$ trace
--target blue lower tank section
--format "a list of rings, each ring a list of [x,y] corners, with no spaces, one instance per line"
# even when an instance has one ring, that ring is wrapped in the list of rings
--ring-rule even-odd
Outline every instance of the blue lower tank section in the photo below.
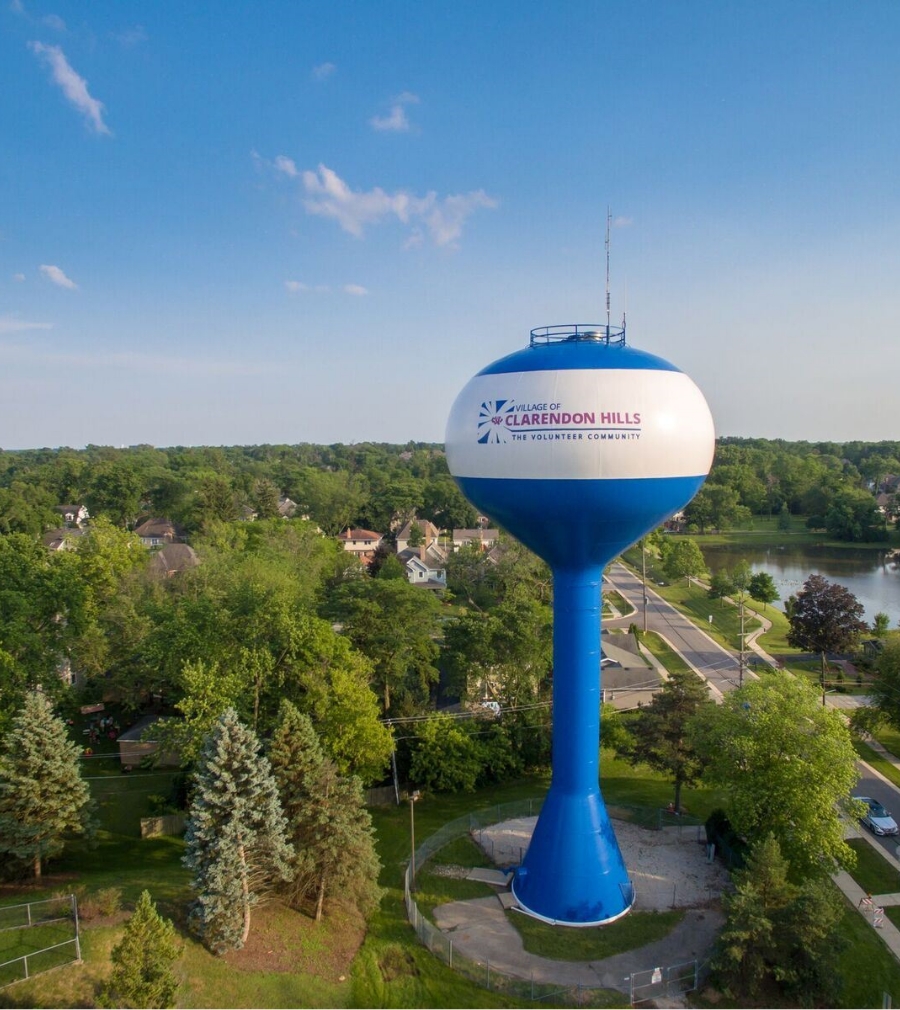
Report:
[[[634,479],[535,479],[456,477],[457,484],[469,501],[554,567],[560,565],[605,564],[690,501],[705,479],[705,474],[696,476]]]
[[[689,501],[702,483],[705,475],[690,477],[607,480],[529,480],[486,478],[456,478],[465,496],[550,564],[554,576],[553,681],[553,769],[551,785],[526,855],[513,881],[513,892],[523,909],[545,920],[581,927],[612,921],[629,911],[634,899],[633,888],[599,789],[599,764],[601,684],[601,584],[603,567],[614,557]]]

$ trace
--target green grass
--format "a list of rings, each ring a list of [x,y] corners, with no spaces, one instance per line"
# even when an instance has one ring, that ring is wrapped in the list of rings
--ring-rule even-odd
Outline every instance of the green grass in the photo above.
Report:
[[[837,954],[837,968],[844,980],[844,987],[839,1006],[845,1008],[877,1008],[883,1006],[882,998],[884,993],[891,994],[895,1003],[900,999],[900,965],[878,935],[878,931],[856,910],[848,906],[841,922],[839,931],[844,944]]]
[[[900,757],[900,732],[888,726],[881,726],[874,735],[878,742],[892,755],[896,757]]]
[[[642,643],[660,662],[667,672],[671,673],[682,672],[692,672],[690,666],[655,632],[649,631],[641,634],[640,639]]]
[[[530,953],[555,960],[572,961],[601,960],[665,938],[683,918],[683,909],[663,912],[634,912],[606,926],[578,929],[550,925],[518,912],[509,911],[506,916],[522,936],[524,949]]]
[[[467,834],[453,840],[436,852],[432,858],[433,862],[442,864],[469,867],[493,867],[492,863],[482,848],[475,843]]]
[[[857,853],[857,865],[849,873],[862,889],[870,894],[900,893],[900,872],[873,848],[866,839],[857,838],[848,840],[848,845]]]
[[[860,758],[879,772],[896,786],[900,787],[900,770],[894,765],[864,742],[854,737],[853,746]]]
[[[498,894],[497,889],[483,882],[449,877],[426,870],[417,874],[415,894],[415,900],[421,912],[433,921],[433,911],[437,906],[454,901],[464,901],[476,898],[490,897]]]
[[[617,590],[609,589],[604,589],[602,595],[605,602],[608,601],[612,606],[616,608],[621,616],[627,617],[635,613],[635,609]]]

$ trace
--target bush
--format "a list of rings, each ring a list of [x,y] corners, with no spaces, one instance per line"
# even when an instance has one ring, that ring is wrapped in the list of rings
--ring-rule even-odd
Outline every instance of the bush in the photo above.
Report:
[[[742,869],[745,865],[748,852],[748,845],[734,830],[724,810],[718,808],[712,811],[705,824],[707,840],[716,846],[716,853],[723,861],[728,868],[733,870]]]
[[[66,898],[70,893],[75,895],[79,919],[86,922],[97,918],[111,916],[121,910],[122,894],[121,889],[114,887],[105,888],[90,893],[84,885],[78,885],[69,891],[59,891],[54,894],[54,898]]]

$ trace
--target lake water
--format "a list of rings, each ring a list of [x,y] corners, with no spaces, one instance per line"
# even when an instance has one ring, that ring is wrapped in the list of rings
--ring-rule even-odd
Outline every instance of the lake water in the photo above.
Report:
[[[884,551],[841,549],[807,546],[790,546],[761,549],[715,546],[703,547],[701,542],[701,548],[708,566],[714,572],[732,569],[739,560],[746,560],[754,571],[764,571],[770,574],[781,596],[778,604],[783,610],[783,599],[798,592],[810,574],[819,574],[848,588],[865,607],[865,619],[870,623],[877,612],[889,614],[891,627],[895,628],[900,620],[900,563],[887,559]]]

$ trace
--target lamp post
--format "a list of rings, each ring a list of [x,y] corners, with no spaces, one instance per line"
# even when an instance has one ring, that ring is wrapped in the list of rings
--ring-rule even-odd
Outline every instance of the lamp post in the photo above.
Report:
[[[743,684],[745,665],[745,624],[744,595],[742,591],[740,599],[740,654],[739,677],[739,686],[742,688]]]
[[[409,793],[410,815],[411,853],[410,867],[411,871],[410,876],[410,885],[412,890],[414,884],[416,871],[415,854],[415,838],[414,815],[414,806],[416,801],[420,798],[420,794],[418,790],[414,790]]]

